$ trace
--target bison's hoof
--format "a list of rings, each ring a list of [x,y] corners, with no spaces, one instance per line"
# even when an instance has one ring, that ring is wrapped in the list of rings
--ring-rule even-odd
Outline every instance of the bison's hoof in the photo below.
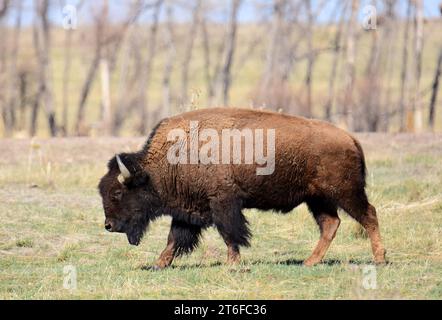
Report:
[[[378,266],[384,266],[388,264],[389,263],[385,260],[375,260],[375,264]]]
[[[251,269],[247,267],[238,266],[234,267],[235,266],[230,266],[229,271],[229,272],[234,273],[250,273],[251,271]]]
[[[153,266],[152,267],[152,271],[160,271],[166,268],[161,266],[155,265]]]
[[[148,271],[160,271],[164,269],[164,266],[163,268],[157,265],[153,265],[155,266],[146,266],[142,268],[143,270]]]
[[[376,254],[374,260],[376,265],[384,265],[388,264],[386,257],[387,252],[385,249],[381,252]]]
[[[312,267],[318,264],[321,261],[317,261],[308,259],[303,262],[303,266],[308,267]]]

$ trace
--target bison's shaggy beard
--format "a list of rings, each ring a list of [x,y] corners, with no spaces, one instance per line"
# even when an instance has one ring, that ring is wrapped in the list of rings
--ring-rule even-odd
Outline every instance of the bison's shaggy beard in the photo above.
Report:
[[[126,224],[125,231],[128,240],[131,245],[138,246],[140,243],[144,235],[148,229],[150,222],[155,220],[160,217],[164,209],[164,208],[159,198],[155,192],[151,189],[150,193],[145,193],[141,199],[138,199],[136,208],[129,211],[136,213],[132,217]]]
[[[131,245],[138,246],[140,243],[145,233],[148,228],[150,220],[147,214],[138,214],[137,216],[133,218],[127,223],[126,228],[126,233],[128,241]]]

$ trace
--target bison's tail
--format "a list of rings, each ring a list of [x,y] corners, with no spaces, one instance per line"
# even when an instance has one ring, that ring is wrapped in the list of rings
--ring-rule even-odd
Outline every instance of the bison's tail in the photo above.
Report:
[[[358,150],[359,151],[361,164],[360,165],[361,173],[361,177],[363,182],[363,186],[365,189],[366,185],[366,180],[367,170],[365,157],[363,149],[359,141],[355,138],[353,138],[355,145]]]

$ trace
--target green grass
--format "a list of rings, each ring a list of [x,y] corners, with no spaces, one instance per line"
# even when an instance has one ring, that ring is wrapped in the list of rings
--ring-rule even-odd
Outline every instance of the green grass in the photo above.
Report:
[[[442,299],[442,198],[440,192],[442,185],[442,140],[440,136],[429,136],[420,138],[374,135],[361,137],[367,154],[369,171],[369,196],[378,209],[382,233],[390,264],[377,267],[377,290],[367,290],[362,287],[364,266],[371,265],[372,257],[369,241],[361,235],[353,220],[341,213],[343,222],[323,264],[308,269],[300,264],[313,250],[319,235],[316,225],[305,207],[298,208],[289,216],[251,210],[246,213],[253,230],[252,248],[242,250],[243,264],[234,270],[225,265],[226,249],[218,233],[211,229],[205,233],[201,246],[191,255],[177,260],[172,268],[160,272],[148,271],[145,267],[153,264],[166,243],[170,219],[163,218],[153,224],[139,248],[129,246],[124,235],[109,234],[104,231],[103,224],[104,217],[96,187],[98,180],[105,171],[106,159],[119,150],[134,150],[143,140],[52,140],[39,142],[42,162],[35,161],[28,166],[29,141],[1,141],[0,151],[4,156],[0,161],[0,201],[1,205],[0,244],[0,299],[264,299]],[[77,273],[77,290],[68,290],[63,287],[66,266],[75,266]],[[48,161],[52,167],[48,173]]]

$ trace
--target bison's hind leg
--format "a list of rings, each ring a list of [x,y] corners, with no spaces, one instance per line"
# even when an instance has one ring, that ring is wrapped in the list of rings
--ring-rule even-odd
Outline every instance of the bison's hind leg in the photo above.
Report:
[[[248,226],[248,222],[242,212],[242,204],[241,200],[235,199],[215,199],[210,202],[213,222],[222,237],[228,248],[228,257],[227,262],[230,264],[236,264],[240,262],[240,246],[250,246],[249,240],[251,236]]]
[[[365,190],[361,190],[357,192],[353,192],[351,196],[340,200],[339,206],[364,227],[370,237],[375,263],[382,264],[386,262],[386,251],[383,246],[381,239],[378,220],[376,210],[368,201]]]
[[[315,219],[319,227],[320,231],[320,239],[318,243],[311,256],[306,260],[305,259],[304,265],[308,266],[312,266],[321,262],[332,242],[340,225],[340,220],[338,216],[336,206],[329,202],[323,199],[319,198],[315,198],[307,201],[307,204]]]

